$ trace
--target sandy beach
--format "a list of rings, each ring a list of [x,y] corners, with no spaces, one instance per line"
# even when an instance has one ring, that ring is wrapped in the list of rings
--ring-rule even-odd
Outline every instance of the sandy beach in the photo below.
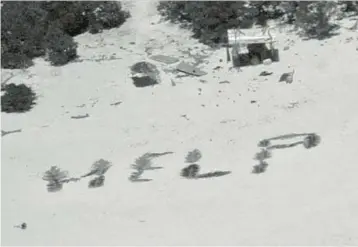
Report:
[[[16,74],[11,83],[24,83],[32,87],[38,95],[37,104],[30,112],[19,114],[2,113],[1,129],[8,131],[21,128],[21,132],[3,136],[1,143],[1,197],[2,245],[52,246],[59,245],[284,245],[358,245],[358,190],[357,173],[358,103],[358,32],[341,27],[340,34],[326,40],[303,40],[286,28],[274,28],[280,51],[280,63],[243,67],[239,72],[226,62],[226,49],[211,49],[190,37],[190,32],[161,20],[153,1],[134,1],[125,3],[133,16],[120,27],[94,35],[87,33],[77,36],[79,61],[60,67],[53,67],[43,59],[35,59],[35,65],[25,70],[1,70],[4,76],[12,72]],[[321,143],[315,148],[307,149],[302,146],[273,150],[266,173],[253,174],[254,156],[259,150],[258,141],[290,133],[315,133],[321,137]],[[89,178],[65,184],[60,192],[48,193],[42,174],[52,166],[57,166],[76,178],[89,171],[93,162],[100,159],[109,160],[112,165],[106,173],[104,186],[97,188],[88,188]],[[155,64],[160,72],[161,84],[152,87],[138,88],[133,85],[129,67],[140,60]],[[193,149],[199,149],[202,155],[199,172],[230,171],[229,175],[204,179],[186,179],[180,176],[180,170],[186,166],[185,155]],[[164,168],[145,172],[144,176],[149,182],[135,183],[128,180],[135,159],[147,152],[174,152],[154,159],[153,164]],[[198,67],[208,73],[202,77],[184,76],[175,70],[176,63],[170,65],[151,60],[150,55],[167,55],[189,63],[199,62]],[[280,76],[295,69],[293,84],[279,82]],[[355,21],[343,20],[342,25],[349,28]],[[14,227],[24,222],[28,225],[24,230]],[[262,71],[273,72],[267,76],[259,76]],[[292,142],[277,140],[275,144]],[[88,116],[77,119],[72,116]]]

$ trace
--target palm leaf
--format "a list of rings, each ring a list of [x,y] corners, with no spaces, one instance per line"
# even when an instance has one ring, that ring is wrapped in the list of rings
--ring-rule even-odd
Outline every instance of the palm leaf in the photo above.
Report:
[[[185,158],[185,162],[188,163],[194,163],[200,160],[202,156],[201,152],[199,151],[201,150],[195,149],[193,151],[189,152],[188,153],[186,157]]]
[[[145,153],[145,154],[141,156],[135,160],[135,164],[131,165],[132,168],[138,170],[138,171],[142,171],[150,169],[152,166],[152,162],[150,158],[150,154],[149,153]]]
[[[45,172],[43,177],[42,178],[42,179],[51,183],[60,183],[60,182],[68,177],[68,172],[66,171],[61,171],[61,169],[55,166],[52,166],[49,170]]]
[[[101,175],[103,176],[99,176],[89,181],[88,187],[91,188],[95,188],[102,187],[104,185],[105,177],[106,176]]]
[[[86,174],[81,176],[82,178],[94,175],[101,176],[105,174],[112,165],[111,162],[108,161],[103,159],[100,159],[96,161],[92,164],[91,171]]]
[[[314,147],[315,147],[320,144],[321,140],[321,137],[319,135],[315,134],[311,134],[311,135],[306,136],[303,142],[304,147],[308,149]]]
[[[100,176],[104,175],[107,171],[112,165],[111,162],[108,161],[103,159],[100,159],[93,163],[91,171],[96,171],[96,175]]]
[[[266,149],[262,149],[260,152],[256,153],[254,158],[255,160],[259,160],[259,161],[267,159],[272,157],[272,156],[271,152]]]

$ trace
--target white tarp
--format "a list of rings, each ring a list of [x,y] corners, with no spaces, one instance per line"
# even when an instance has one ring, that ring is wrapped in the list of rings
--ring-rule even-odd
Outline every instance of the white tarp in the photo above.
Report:
[[[252,29],[242,30],[244,29],[228,29],[227,31],[228,37],[228,41],[229,45],[234,45],[232,44],[238,43],[241,45],[249,44],[262,43],[275,42],[275,37],[267,32],[263,34],[262,30]]]

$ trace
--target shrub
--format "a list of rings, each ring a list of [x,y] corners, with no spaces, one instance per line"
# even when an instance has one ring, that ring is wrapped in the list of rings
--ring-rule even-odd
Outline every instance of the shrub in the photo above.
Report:
[[[296,27],[300,29],[301,34],[309,38],[325,38],[330,36],[332,32],[337,26],[332,24],[331,20],[333,16],[337,13],[337,3],[332,1],[317,1],[313,2],[307,1],[303,1],[299,3],[296,15],[296,19],[295,23]]]
[[[193,31],[193,37],[206,44],[212,45],[219,42],[223,41],[224,37],[226,33],[226,29],[238,26],[244,22],[244,17],[240,15],[239,10],[243,8],[244,2],[214,1],[216,2],[200,1],[190,1],[184,2],[180,1],[174,2],[170,1],[168,2],[161,2],[158,7],[160,13],[172,22],[182,22]]]
[[[358,14],[358,1],[340,1],[339,4],[341,4],[345,5],[343,11],[346,12],[353,12],[357,14]]]
[[[16,69],[27,68],[33,65],[33,62],[31,58],[20,52],[18,53],[10,52],[2,50],[1,55],[1,62],[2,68],[9,69]]]
[[[48,12],[47,19],[49,25],[56,22],[60,23],[62,30],[67,34],[71,36],[75,36],[87,31],[88,25],[89,24],[88,20],[84,6],[87,2],[63,1],[51,1],[47,2],[42,2],[41,8]]]
[[[322,38],[329,37],[333,31],[337,26],[332,24],[331,19],[337,14],[337,5],[344,5],[344,12],[354,12],[358,13],[358,6],[357,1],[344,1],[340,3],[328,1],[249,1],[167,1],[159,4],[158,9],[164,17],[174,23],[180,23],[185,27],[190,28],[193,32],[193,37],[206,44],[211,45],[226,41],[226,30],[230,28],[249,28],[256,24],[264,26],[267,24],[267,20],[278,19],[283,23],[294,24],[300,31],[300,33],[310,38]]]
[[[1,96],[1,111],[4,112],[8,113],[19,112],[26,112],[32,109],[33,105],[35,105],[36,95],[31,88],[27,86],[24,84],[16,85],[12,83],[7,85],[6,85],[0,90],[5,91],[5,94]]]
[[[2,68],[16,69],[31,67],[33,58],[45,55],[48,42],[53,43],[49,52],[49,56],[53,65],[62,65],[72,60],[76,55],[74,43],[72,39],[68,36],[75,36],[89,30],[92,33],[98,32],[104,29],[108,29],[121,26],[129,16],[129,13],[123,11],[119,2],[111,1],[45,1],[4,1],[1,10],[1,56]],[[46,41],[46,37],[53,37],[57,38],[60,36],[59,40]],[[61,46],[55,49],[56,45]]]
[[[274,14],[276,18],[277,17],[281,19],[281,23],[284,24],[294,24],[294,23],[296,19],[296,13],[298,6],[299,2],[295,1],[285,1],[281,2],[277,2],[279,3],[275,6],[275,10]],[[267,11],[269,16],[270,11]]]
[[[57,66],[66,64],[73,60],[77,57],[77,44],[70,35],[67,34],[61,29],[59,24],[57,25],[53,24],[50,28],[46,36],[46,46],[48,53],[48,58],[53,66]]]
[[[94,1],[89,3],[92,7],[90,8],[91,10],[88,15],[89,21],[89,33],[96,33],[101,31],[104,29],[108,29],[118,27],[124,23],[126,19],[130,16],[128,12],[122,10],[120,2],[106,2],[104,1],[100,2]]]
[[[122,10],[120,2],[112,1],[75,1],[71,2],[55,1],[50,2],[43,2],[42,8],[46,9],[49,13],[49,20],[52,22],[56,20],[60,21],[64,31],[71,36],[75,36],[88,30],[92,33],[100,32],[104,29],[110,29],[122,25],[129,16],[128,12]]]
[[[11,69],[28,67],[32,65],[31,59],[35,57],[44,55],[45,51],[43,47],[43,39],[46,32],[46,18],[47,12],[41,9],[38,2],[15,2],[5,1],[1,9],[1,42],[2,68],[7,68]]]
[[[267,19],[276,19],[282,17],[285,13],[281,7],[281,1],[275,1],[273,2],[267,1],[186,1],[168,1],[159,3],[158,9],[165,18],[175,23],[179,22],[193,31],[193,37],[198,39],[205,44],[213,45],[220,42],[226,41],[226,30],[230,28],[234,28],[238,27],[243,28],[248,28],[255,24],[266,25]]]

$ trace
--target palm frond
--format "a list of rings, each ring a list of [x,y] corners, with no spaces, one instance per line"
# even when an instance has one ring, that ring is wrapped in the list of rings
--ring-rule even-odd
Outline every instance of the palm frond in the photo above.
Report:
[[[185,178],[196,178],[198,175],[200,170],[200,166],[196,164],[192,164],[186,167],[181,170],[181,174],[180,175]]]
[[[140,179],[140,178],[144,171],[143,170],[139,170],[134,172],[130,175],[129,180],[134,181]]]
[[[254,166],[252,172],[252,173],[257,174],[264,173],[266,170],[268,166],[268,163],[267,163],[263,161],[261,161],[260,164]]]
[[[321,137],[319,135],[315,134],[311,134],[304,138],[303,144],[305,148],[309,149],[310,148],[315,147],[320,144],[321,140]]]
[[[112,165],[111,162],[108,161],[103,159],[98,159],[100,160],[95,161],[92,166],[91,171],[93,171],[96,175],[100,176],[104,175],[107,171]]]
[[[145,153],[145,154],[141,156],[135,160],[135,164],[133,164],[130,166],[134,169],[139,170],[137,171],[142,171],[150,169],[152,166],[152,162],[150,158],[150,153]]]
[[[200,151],[201,150],[195,149],[192,151],[188,152],[187,156],[185,158],[185,162],[188,163],[193,163],[198,162],[202,157],[202,155]]]
[[[61,190],[62,190],[63,186],[63,183],[59,182],[49,182],[47,185],[47,191],[50,192],[57,192]]]
[[[254,159],[257,160],[264,160],[272,157],[272,156],[271,152],[266,149],[262,149],[260,152],[256,153]]]
[[[100,187],[104,185],[105,178],[106,177],[102,175],[100,176],[99,176],[89,181],[88,187],[91,188],[96,188]]]
[[[60,183],[60,182],[68,177],[68,173],[67,171],[63,171],[59,168],[55,166],[52,166],[49,170],[45,172],[43,177],[42,178],[42,179],[51,183]]]
[[[262,140],[258,143],[259,148],[260,147],[268,147],[270,145],[270,141],[266,139],[264,139]]]

